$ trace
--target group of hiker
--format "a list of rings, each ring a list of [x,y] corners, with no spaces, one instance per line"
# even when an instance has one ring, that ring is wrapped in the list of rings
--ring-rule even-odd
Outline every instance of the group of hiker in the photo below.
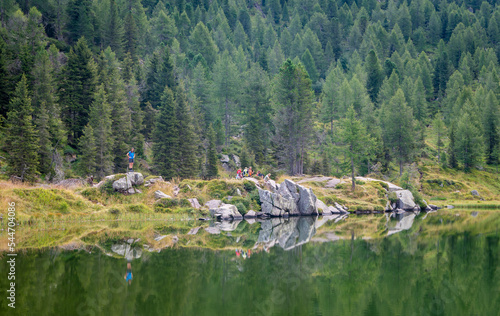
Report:
[[[242,179],[246,177],[249,177],[256,176],[262,179],[264,179],[264,177],[265,175],[259,171],[258,171],[255,173],[252,169],[252,167],[245,167],[243,171],[242,172],[241,168],[237,170],[236,179]]]

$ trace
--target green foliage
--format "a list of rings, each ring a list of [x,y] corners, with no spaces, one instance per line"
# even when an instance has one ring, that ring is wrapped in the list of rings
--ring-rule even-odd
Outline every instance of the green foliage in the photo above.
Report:
[[[39,159],[38,155],[39,145],[39,137],[32,120],[33,109],[29,95],[26,77],[23,75],[20,82],[17,84],[16,89],[9,105],[9,111],[7,114],[6,129],[7,139],[5,140],[4,149],[7,153],[8,175],[16,177],[24,182],[34,182],[39,173]]]

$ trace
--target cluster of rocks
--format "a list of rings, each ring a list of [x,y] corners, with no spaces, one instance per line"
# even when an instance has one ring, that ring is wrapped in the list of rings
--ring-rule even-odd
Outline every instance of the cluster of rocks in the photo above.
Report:
[[[115,191],[125,194],[129,194],[142,193],[136,187],[144,184],[144,178],[142,174],[137,172],[130,172],[123,177],[113,182],[112,187]],[[105,181],[115,180],[113,179],[116,178],[116,175],[113,175],[105,177]]]
[[[232,171],[231,164],[231,159],[236,167],[240,167],[240,160],[239,156],[235,155],[234,154],[230,155],[223,154],[221,159],[220,160],[221,164],[222,162],[222,167],[227,171]]]

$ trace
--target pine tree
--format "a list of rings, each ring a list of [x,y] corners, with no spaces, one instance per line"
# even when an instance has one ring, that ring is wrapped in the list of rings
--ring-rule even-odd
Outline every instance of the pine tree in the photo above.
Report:
[[[383,105],[381,109],[381,124],[385,146],[388,148],[392,148],[393,155],[398,161],[401,176],[403,172],[403,164],[411,159],[414,151],[414,127],[413,122],[414,120],[411,108],[407,105],[403,91],[399,89],[391,100]]]
[[[209,179],[217,178],[218,176],[217,160],[217,154],[215,140],[215,133],[212,126],[210,125],[207,130],[208,148],[207,147],[206,160],[206,177]]]
[[[279,73],[274,80],[274,91],[272,103],[275,113],[273,121],[275,130],[275,142],[279,148],[277,154],[282,162],[287,168],[290,175],[303,174],[304,154],[311,142],[312,126],[312,117],[313,95],[311,88],[311,82],[305,70],[302,65],[295,65],[289,58],[283,65]]]
[[[39,157],[38,152],[40,148],[38,134],[32,121],[33,110],[28,90],[26,77],[23,75],[17,86],[9,105],[9,111],[7,114],[6,128],[5,132],[6,136],[5,145],[4,149],[7,154],[7,175],[16,177],[24,182],[34,182],[39,174]]]
[[[238,79],[238,71],[232,59],[226,51],[218,60],[214,66],[213,75],[213,82],[212,91],[214,102],[218,111],[219,117],[223,117],[223,119],[225,130],[225,146],[229,146],[229,140],[231,133],[230,123],[234,114],[239,84]]]
[[[90,108],[89,119],[88,125],[92,128],[92,133],[89,131],[88,139],[92,134],[95,141],[96,151],[96,155],[95,159],[96,163],[96,175],[98,179],[110,174],[113,170],[114,160],[113,162],[114,155],[113,154],[114,140],[115,136],[120,138],[120,135],[115,135],[113,131],[112,114],[112,109],[108,101],[108,97],[105,91],[104,84],[97,87],[94,97],[94,100]]]
[[[131,12],[128,12],[125,18],[124,23],[124,48],[125,52],[129,53],[133,61],[137,60],[138,38],[139,37],[138,32],[137,26],[134,18]]]
[[[112,154],[113,166],[113,170],[126,170],[127,164],[125,155],[131,146],[131,137],[132,125],[131,112],[128,106],[125,88],[125,84],[121,78],[119,70],[119,63],[114,52],[109,47],[101,52],[99,64],[100,68],[100,79],[101,83],[104,87],[111,110],[111,117],[114,135],[116,135],[113,144]]]
[[[68,17],[68,22],[66,26],[68,33],[68,38],[70,45],[75,43],[80,39],[78,38],[85,37],[92,45],[94,42],[94,26],[93,22],[95,18],[93,9],[93,5],[91,0],[71,0],[68,5],[68,9],[67,13]]]
[[[75,145],[77,139],[81,136],[83,128],[88,123],[89,108],[92,103],[97,83],[97,67],[90,50],[85,39],[81,38],[75,46],[70,51],[67,63],[64,68],[62,74],[59,91],[60,103],[64,106],[63,113],[68,132],[68,141],[70,145]]]
[[[498,162],[498,158],[496,155],[496,151],[500,143],[500,112],[498,100],[493,91],[489,91],[487,95],[485,100],[483,124],[484,128],[484,133],[486,144],[486,153],[487,163],[491,164],[495,164]]]
[[[158,115],[157,115],[152,136],[153,144],[153,159],[155,171],[167,179],[170,179],[177,176],[176,158],[178,157],[179,132],[177,129],[178,124],[176,116],[176,106],[172,90],[168,87],[166,87],[162,97]]]
[[[176,160],[177,168],[177,175],[182,178],[192,178],[197,174],[196,152],[198,140],[194,132],[194,127],[193,127],[190,113],[187,102],[183,85],[181,84],[178,89],[176,97],[176,114],[178,137],[179,141],[178,148],[178,156]]]
[[[9,76],[7,68],[7,51],[5,42],[1,36],[0,38],[0,116],[5,117],[8,111],[9,97],[9,93],[11,90],[11,84],[9,80]]]
[[[342,124],[341,139],[345,147],[344,152],[350,166],[352,185],[352,191],[355,191],[355,168],[361,163],[362,159],[369,155],[370,155],[373,145],[373,141],[367,132],[365,127],[361,121],[356,118],[356,112],[353,106],[350,106],[347,112],[346,118],[342,120]]]
[[[271,110],[269,104],[269,78],[263,69],[257,64],[253,64],[246,74],[243,95],[243,102],[246,107],[245,134],[246,144],[250,151],[255,155],[256,161],[260,163],[264,162],[269,146],[269,137],[271,121],[270,120]]]
[[[455,146],[454,150],[456,154],[458,162],[461,163],[465,171],[470,171],[470,169],[481,163],[483,158],[483,140],[481,132],[474,117],[473,117],[466,111],[457,122],[456,137],[454,146]]]
[[[450,140],[447,151],[448,155],[448,164],[450,168],[454,168],[454,169],[458,167],[458,162],[456,152],[456,123],[452,122],[450,129],[449,140]]]
[[[366,58],[365,65],[367,75],[366,86],[369,95],[372,102],[376,103],[379,91],[384,79],[384,74],[381,66],[375,51],[371,50]]]
[[[174,67],[170,53],[169,47],[164,47],[162,52],[159,50],[154,52],[149,65],[148,73],[146,77],[146,85],[143,97],[143,104],[150,103],[152,107],[156,109],[160,106],[161,100],[165,87],[169,87],[175,94],[176,84],[174,71]]]
[[[61,117],[60,107],[58,103],[56,85],[53,77],[54,71],[53,65],[50,61],[47,51],[43,50],[38,53],[35,59],[35,66],[33,70],[33,75],[34,79],[33,86],[33,95],[32,102],[34,109],[34,122],[39,132],[40,146],[40,170],[42,174],[52,173],[55,154],[65,145],[66,139],[66,134]]]
[[[110,47],[117,55],[120,59],[123,55],[124,39],[124,32],[122,20],[120,18],[118,12],[118,8],[115,0],[109,0],[109,17],[105,28],[104,41],[104,47]]]
[[[190,38],[191,44],[191,48],[193,51],[194,55],[200,54],[206,60],[209,67],[211,67],[215,62],[217,58],[217,53],[218,49],[207,27],[200,21],[196,26],[191,34]]]
[[[318,79],[318,71],[315,64],[314,60],[308,48],[306,50],[303,55],[302,54],[301,60],[304,65],[304,66],[308,73],[310,78],[313,83],[317,81]]]
[[[92,127],[89,123],[84,129],[82,135],[79,140],[79,149],[81,153],[79,158],[80,162],[79,166],[81,171],[85,175],[95,175],[97,168],[97,164],[96,160],[98,155],[97,150],[96,141],[94,136],[94,132]]]
[[[441,149],[443,146],[443,138],[445,130],[445,126],[443,121],[442,116],[439,112],[432,122],[432,126],[436,135],[436,145],[438,153],[438,162],[441,162]]]

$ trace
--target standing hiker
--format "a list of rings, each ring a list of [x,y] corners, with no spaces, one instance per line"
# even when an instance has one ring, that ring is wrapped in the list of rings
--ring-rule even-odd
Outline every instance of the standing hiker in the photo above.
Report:
[[[135,154],[135,150],[133,147],[127,154],[128,159],[129,163],[129,172],[133,172],[133,167]]]

